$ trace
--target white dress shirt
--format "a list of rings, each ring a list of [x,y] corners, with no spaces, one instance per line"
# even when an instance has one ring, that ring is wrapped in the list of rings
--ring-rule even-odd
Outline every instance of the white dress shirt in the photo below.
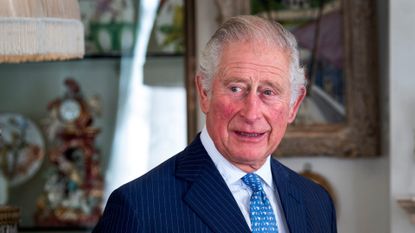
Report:
[[[210,156],[233,195],[249,227],[251,227],[249,212],[250,200],[252,193],[251,189],[240,179],[248,173],[243,171],[231,163],[221,155],[215,146],[205,126],[200,135],[202,144]],[[270,202],[276,217],[279,233],[289,233],[286,223],[279,196],[273,181],[270,162],[270,155],[264,165],[255,172],[256,174],[260,176],[264,190]]]

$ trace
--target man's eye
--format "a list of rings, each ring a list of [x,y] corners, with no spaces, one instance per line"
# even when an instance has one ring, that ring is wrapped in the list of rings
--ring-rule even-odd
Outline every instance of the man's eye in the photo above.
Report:
[[[235,92],[240,92],[241,90],[241,88],[239,87],[232,86],[234,87],[230,87],[230,89],[231,91],[237,93]]]
[[[273,95],[273,91],[271,90],[265,90],[263,93],[263,94],[268,96]]]

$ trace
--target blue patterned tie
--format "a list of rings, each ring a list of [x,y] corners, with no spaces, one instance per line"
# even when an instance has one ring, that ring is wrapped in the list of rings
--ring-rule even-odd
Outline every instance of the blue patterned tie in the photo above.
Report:
[[[275,216],[268,198],[267,198],[262,186],[260,177],[253,173],[249,173],[242,178],[244,183],[250,187],[253,192],[250,201],[250,216],[252,232],[255,233],[278,233],[278,229]]]

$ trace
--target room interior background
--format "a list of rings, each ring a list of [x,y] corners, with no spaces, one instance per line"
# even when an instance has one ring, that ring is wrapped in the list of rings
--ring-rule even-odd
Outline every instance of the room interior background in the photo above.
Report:
[[[411,0],[400,0],[396,1],[376,0],[376,12],[379,73],[379,98],[381,141],[381,155],[369,158],[336,158],[324,156],[311,157],[306,155],[300,157],[280,158],[283,163],[300,173],[306,164],[310,164],[313,170],[327,179],[332,186],[338,202],[338,232],[351,233],[369,232],[400,233],[413,232],[415,227],[407,213],[396,203],[399,198],[415,195],[414,114],[413,110],[415,95],[411,89],[414,85],[411,66],[411,55],[414,50],[412,43],[415,39],[415,32],[410,30],[415,17],[415,3]],[[61,62],[51,62],[16,64],[0,64],[0,113],[19,113],[29,118],[41,128],[43,120],[48,116],[47,105],[53,99],[62,96],[65,92],[64,80],[71,76],[79,83],[85,97],[100,96],[101,115],[94,118],[94,125],[102,130],[95,140],[102,159],[102,171],[106,178],[117,176],[110,173],[111,165],[116,170],[115,164],[125,162],[126,155],[115,157],[119,162],[109,159],[115,150],[113,142],[118,120],[115,113],[120,111],[120,104],[125,96],[123,77],[130,77],[134,61],[132,56],[110,55],[101,56],[92,54],[81,60]],[[154,47],[152,56],[147,55],[146,63],[141,64],[144,68],[138,97],[140,101],[134,104],[137,116],[141,116],[146,121],[136,122],[140,127],[130,129],[142,137],[134,140],[133,149],[140,161],[130,163],[132,168],[137,168],[130,177],[141,173],[177,152],[186,145],[186,99],[184,61],[183,52],[161,54]],[[33,214],[36,208],[36,198],[42,193],[49,165],[46,156],[39,170],[23,184],[9,189],[8,196],[8,203],[22,207],[22,232],[36,232],[33,221]],[[214,0],[196,0],[196,43],[198,52],[216,28],[219,9]],[[65,229],[54,229],[49,232],[90,232],[89,228],[70,227]],[[167,144],[159,144],[159,137],[168,137]],[[85,7],[91,7],[91,1],[82,0]],[[203,118],[199,112],[199,129]],[[148,158],[141,158],[143,152],[148,154]],[[111,14],[102,16],[111,19]],[[131,17],[132,12],[125,12]]]

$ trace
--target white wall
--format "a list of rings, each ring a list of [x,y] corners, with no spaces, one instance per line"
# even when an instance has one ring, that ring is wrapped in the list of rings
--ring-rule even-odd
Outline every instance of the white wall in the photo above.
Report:
[[[388,160],[386,156],[383,156],[375,159],[344,159],[314,158],[280,159],[281,162],[296,171],[301,171],[304,164],[308,162],[312,165],[313,171],[317,172],[326,177],[334,188],[337,197],[338,233],[389,233],[389,211],[388,200],[389,196],[388,175]]]
[[[313,171],[317,172],[327,178],[334,188],[338,201],[338,233],[390,233],[389,200],[389,157],[387,151],[388,138],[387,85],[387,64],[387,59],[384,57],[380,57],[381,68],[380,77],[382,85],[381,97],[382,113],[382,120],[383,142],[385,154],[377,158],[369,159],[341,159],[321,157],[320,158],[310,157],[281,159],[280,161],[286,165],[297,171],[301,171],[305,163],[311,163]],[[213,0],[206,0],[202,1],[197,1],[197,21],[198,25],[204,25],[197,28],[198,38],[198,47],[199,51],[216,28],[215,20],[217,16],[211,12],[217,12],[216,6]],[[387,38],[387,3],[379,0],[378,9],[378,19],[383,26],[379,28],[380,48],[380,55],[387,55],[387,41],[383,38]],[[397,233],[403,233],[411,231],[394,231]]]
[[[415,0],[395,0],[390,2],[390,45],[389,49],[390,53],[390,99],[391,103],[390,112],[390,144],[391,166],[391,194],[390,198],[391,208],[391,233],[398,233],[415,232],[415,224],[411,224],[407,215],[396,203],[397,198],[415,194],[415,158],[414,151],[415,109],[415,94],[414,90],[415,84],[414,71],[413,73],[415,48],[414,44],[415,40]]]

